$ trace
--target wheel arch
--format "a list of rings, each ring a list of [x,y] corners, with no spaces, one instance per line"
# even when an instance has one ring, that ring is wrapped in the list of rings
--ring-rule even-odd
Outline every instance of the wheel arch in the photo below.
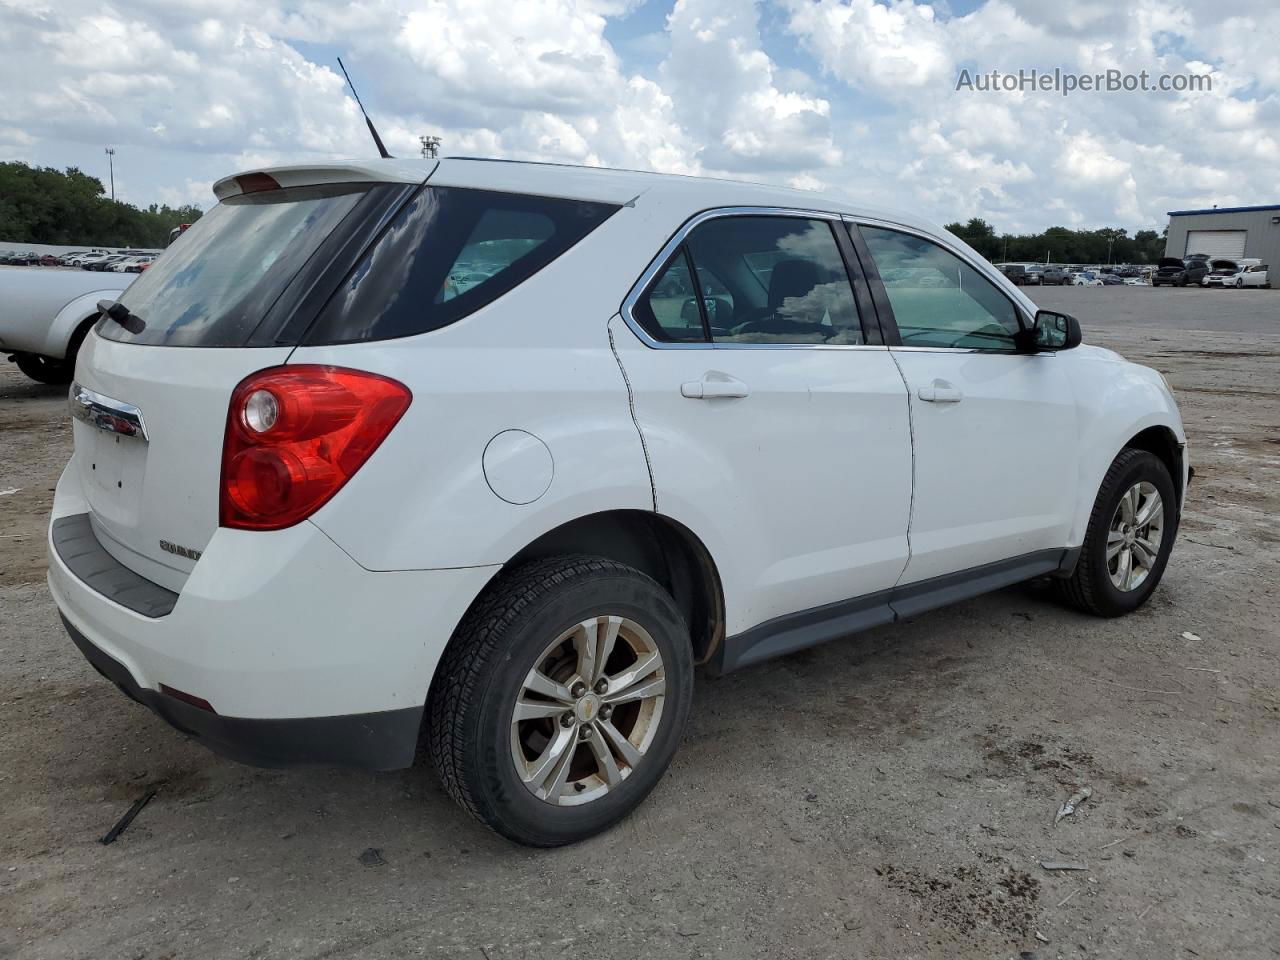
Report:
[[[43,354],[55,359],[66,359],[72,345],[78,346],[77,339],[82,340],[98,317],[97,300],[107,298],[114,298],[120,294],[120,290],[100,290],[80,295],[63,306],[50,323],[46,336]]]
[[[1169,470],[1174,486],[1180,510],[1184,494],[1184,447],[1172,429],[1166,425],[1154,425],[1145,428],[1134,435],[1123,445],[1122,449],[1130,448],[1143,450],[1151,453],[1160,459]]]
[[[631,566],[650,576],[670,593],[689,626],[695,663],[706,662],[722,642],[725,623],[723,589],[714,559],[700,539],[682,524],[660,513],[622,508],[582,516],[547,531],[513,555],[503,568],[508,569],[548,556],[578,554],[603,557]]]

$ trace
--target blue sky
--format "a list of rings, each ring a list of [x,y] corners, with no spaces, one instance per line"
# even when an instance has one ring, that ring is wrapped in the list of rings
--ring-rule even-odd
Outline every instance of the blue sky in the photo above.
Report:
[[[106,179],[105,145],[117,147],[117,193],[129,202],[211,203],[210,182],[224,174],[254,167],[369,154],[369,140],[334,62],[341,53],[393,154],[414,155],[418,134],[440,134],[447,153],[620,166],[778,182],[907,209],[941,222],[978,215],[1002,230],[1038,230],[1050,225],[1163,227],[1169,209],[1274,202],[1280,126],[1280,5],[1252,0],[1229,5],[1133,0],[1129,3],[972,0],[927,4],[903,0],[551,0],[517,5],[493,0],[254,0],[62,0],[0,0],[0,80],[27,93],[0,101],[0,158],[57,166],[75,165]],[[1150,94],[957,91],[958,72],[1056,68],[1085,73],[1107,70],[1209,76],[1210,91]]]

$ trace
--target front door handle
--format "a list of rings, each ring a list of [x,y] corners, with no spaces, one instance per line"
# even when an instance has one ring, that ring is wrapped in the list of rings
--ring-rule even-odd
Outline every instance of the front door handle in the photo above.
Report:
[[[705,377],[700,380],[686,382],[681,385],[681,395],[686,398],[695,399],[730,398],[745,398],[749,396],[749,387],[743,382],[731,377],[720,379],[709,379]]]
[[[948,381],[936,377],[931,384],[919,388],[918,395],[921,400],[929,402],[944,403],[957,403],[963,399],[963,392]]]

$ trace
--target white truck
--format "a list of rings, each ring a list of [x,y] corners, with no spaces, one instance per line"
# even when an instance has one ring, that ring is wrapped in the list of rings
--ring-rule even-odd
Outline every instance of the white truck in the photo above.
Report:
[[[114,301],[138,274],[62,270],[45,267],[2,267],[0,271],[0,352],[16,363],[22,372],[37,382],[53,384],[69,383],[73,376],[77,350],[99,315],[97,301],[105,299]]]

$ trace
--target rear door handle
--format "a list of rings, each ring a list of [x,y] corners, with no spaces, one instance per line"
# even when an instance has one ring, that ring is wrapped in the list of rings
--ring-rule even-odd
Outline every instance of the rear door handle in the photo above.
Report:
[[[918,395],[921,400],[929,402],[942,403],[957,403],[963,399],[963,392],[948,381],[936,377],[931,384],[919,388]]]
[[[743,382],[733,378],[721,379],[704,379],[686,382],[681,385],[681,395],[686,398],[695,399],[730,398],[745,398],[749,396],[749,387]]]

